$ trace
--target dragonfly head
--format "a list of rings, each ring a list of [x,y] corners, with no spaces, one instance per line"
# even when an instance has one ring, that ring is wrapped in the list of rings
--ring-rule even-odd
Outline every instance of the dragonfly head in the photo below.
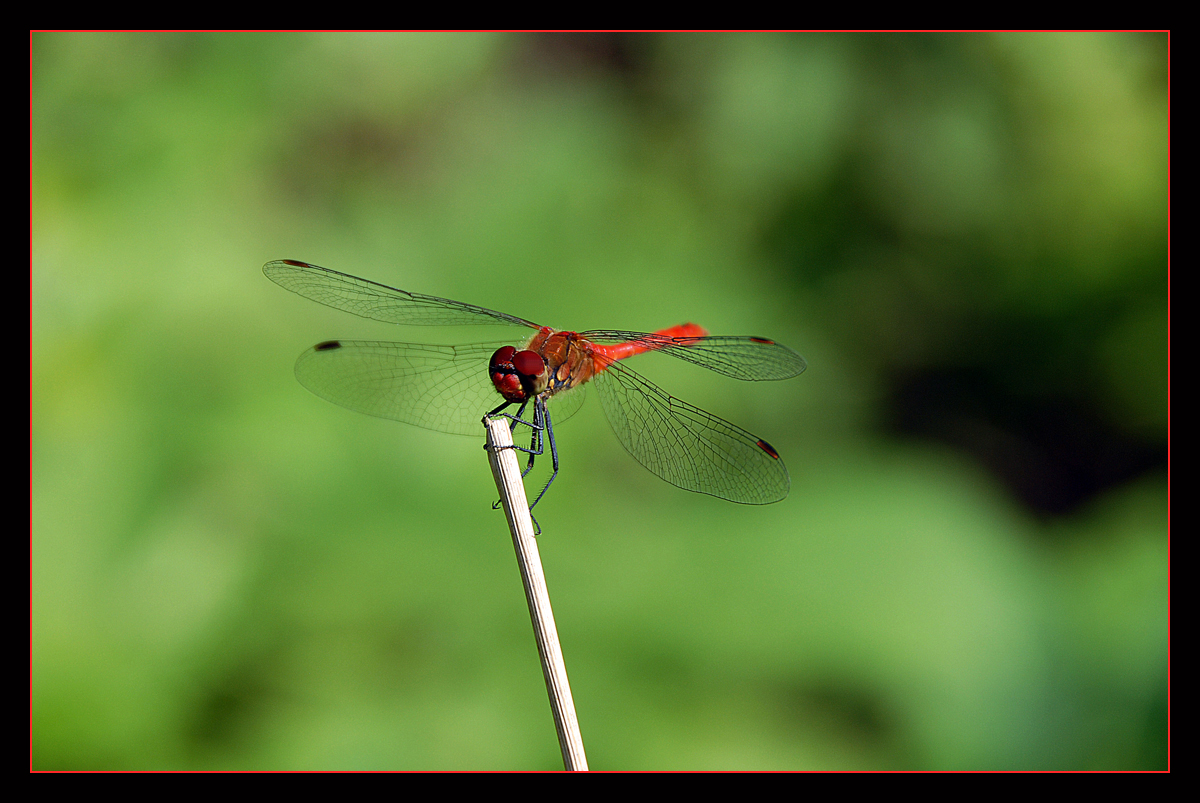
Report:
[[[545,389],[548,381],[548,374],[545,362],[536,352],[528,350],[518,351],[514,346],[504,346],[493,353],[489,366],[489,377],[500,395],[510,402],[524,403]]]

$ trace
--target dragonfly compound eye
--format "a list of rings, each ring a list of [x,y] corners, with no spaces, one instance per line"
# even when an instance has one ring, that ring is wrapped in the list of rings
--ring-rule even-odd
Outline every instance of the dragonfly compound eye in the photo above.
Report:
[[[534,352],[529,350],[525,350],[516,353],[512,358],[512,364],[518,373],[526,377],[536,377],[542,374],[545,369],[545,364],[541,356]]]
[[[535,352],[528,350],[517,352],[514,346],[503,346],[492,355],[489,366],[489,376],[497,391],[509,402],[523,403],[540,391],[537,380],[545,371],[545,365],[541,357]]]
[[[502,347],[494,352],[490,360],[489,373],[494,373],[499,369],[505,366],[511,366],[513,357],[516,352],[516,348],[510,345]]]

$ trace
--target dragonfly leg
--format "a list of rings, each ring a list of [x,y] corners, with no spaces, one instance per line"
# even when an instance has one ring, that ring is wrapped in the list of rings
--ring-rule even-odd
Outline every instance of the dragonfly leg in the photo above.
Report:
[[[536,457],[542,455],[544,451],[543,432],[545,428],[538,422],[539,416],[539,410],[543,408],[539,403],[535,402],[535,409],[534,422],[531,426],[531,445],[528,451],[529,457],[527,465],[521,476],[523,480],[530,472],[533,469]]]
[[[530,507],[531,511],[542,498],[556,477],[559,470],[559,462],[551,420],[543,402],[539,398],[535,403],[535,423],[543,424],[537,431],[539,435],[539,451],[542,447],[540,434],[543,428],[549,441],[552,463],[552,474]],[[532,468],[533,460],[531,455],[529,468]]]
[[[552,463],[552,474],[529,508],[532,516],[532,509],[542,498],[558,474],[559,466],[556,443],[553,433],[552,423],[544,402],[540,399],[534,399],[534,414],[532,423],[521,418],[526,405],[522,406],[515,415],[502,412],[507,404],[494,409],[488,416],[500,415],[516,422],[531,427],[531,447],[527,449],[514,445],[506,448],[527,452],[530,456],[526,469],[522,473],[522,480],[533,469],[536,457],[544,454],[545,441],[549,440]],[[540,534],[540,526],[534,518],[535,530]],[[499,499],[492,507],[497,510],[500,504]]]
[[[516,414],[501,412],[513,402],[507,402],[488,413],[487,418],[498,416],[507,418],[516,424],[520,424],[530,427],[532,432],[531,447],[527,449],[516,445],[502,448],[509,448],[529,454],[530,459],[526,469],[522,474],[522,479],[533,466],[534,458],[543,454],[543,446],[541,438],[541,433],[544,428],[539,422],[538,409],[538,402],[535,400],[535,413],[533,423],[521,418],[528,403],[526,400],[518,410]]]
[[[522,404],[515,415],[502,412],[512,402],[506,402],[488,413],[487,418],[497,416],[506,417],[516,424],[522,424],[531,428],[531,444],[529,449],[515,445],[502,447],[528,453],[529,459],[526,467],[521,475],[522,481],[534,467],[536,457],[544,454],[543,433],[550,423],[543,404],[540,400],[535,400],[533,422],[522,419],[528,401]],[[554,474],[557,474],[557,456],[552,443]],[[540,526],[535,518],[531,515],[535,528],[535,534],[541,534]],[[492,504],[492,509],[498,509],[502,503],[498,500]],[[539,501],[549,482],[538,497]],[[530,505],[531,512],[534,505]]]

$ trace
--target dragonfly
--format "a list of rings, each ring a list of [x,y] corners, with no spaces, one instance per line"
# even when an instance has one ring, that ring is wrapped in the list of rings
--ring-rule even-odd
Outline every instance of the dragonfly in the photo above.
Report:
[[[281,286],[313,301],[366,318],[401,325],[497,325],[535,330],[530,336],[503,342],[444,345],[331,339],[313,346],[299,357],[294,368],[298,381],[317,396],[354,411],[451,434],[478,434],[482,417],[505,416],[531,429],[529,454],[525,477],[549,443],[553,472],[531,507],[540,501],[559,472],[559,460],[550,413],[561,423],[580,408],[585,384],[593,385],[620,444],[646,469],[676,487],[744,504],[770,504],[786,498],[790,488],[789,474],[778,452],[764,439],[666,393],[626,365],[625,359],[645,352],[660,352],[736,379],[756,381],[789,379],[806,370],[806,361],[792,349],[762,337],[711,335],[691,322],[650,333],[616,330],[565,331],[542,326],[522,318],[467,303],[397,289],[298,260],[277,260],[263,266],[264,275]],[[532,422],[523,416],[532,403]],[[517,404],[515,415],[504,411]]]

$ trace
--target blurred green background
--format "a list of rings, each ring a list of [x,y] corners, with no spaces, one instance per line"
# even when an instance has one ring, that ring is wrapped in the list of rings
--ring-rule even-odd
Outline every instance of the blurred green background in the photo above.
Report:
[[[292,377],[293,360],[313,343],[334,337],[449,343],[501,339],[511,330],[390,327],[322,307],[276,287],[260,273],[266,260],[297,258],[394,286],[484,305],[557,327],[649,330],[693,320],[715,333],[769,336],[806,355],[809,372],[785,383],[741,383],[653,354],[632,366],[671,392],[769,439],[789,464],[793,490],[782,504],[749,508],[678,490],[639,467],[616,442],[594,397],[557,432],[564,470],[539,510],[541,548],[590,764],[595,769],[1150,769],[1167,767],[1168,565],[1168,56],[1166,35],[1051,34],[945,35],[33,34],[32,41],[31,499],[32,763],[36,769],[553,769],[562,767],[513,554],[481,443],[351,413],[308,394]]]

